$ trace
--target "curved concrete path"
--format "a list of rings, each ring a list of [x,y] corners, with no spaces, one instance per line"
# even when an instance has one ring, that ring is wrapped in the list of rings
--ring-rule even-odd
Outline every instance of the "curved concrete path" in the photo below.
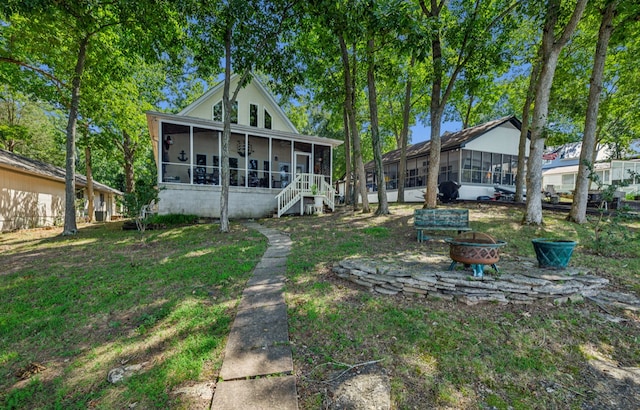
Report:
[[[250,228],[257,230],[268,238],[269,246],[253,273],[243,293],[236,317],[231,329],[220,374],[220,380],[217,384],[214,394],[211,408],[218,410],[298,410],[297,393],[288,331],[287,310],[283,295],[284,277],[286,270],[286,261],[292,242],[290,238],[276,230],[270,229],[253,222],[245,225]]]

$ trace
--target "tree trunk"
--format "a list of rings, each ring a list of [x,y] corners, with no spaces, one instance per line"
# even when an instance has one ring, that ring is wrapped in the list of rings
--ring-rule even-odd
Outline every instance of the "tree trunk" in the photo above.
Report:
[[[526,212],[523,218],[523,223],[531,225],[543,225],[542,208],[542,158],[545,136],[545,129],[547,122],[549,99],[552,84],[560,53],[574,32],[586,5],[587,0],[579,0],[574,10],[571,20],[567,24],[559,40],[555,40],[554,29],[559,17],[560,9],[560,0],[550,0],[548,4],[542,42],[541,65],[541,71],[536,88],[535,106],[531,132],[530,155],[528,160],[527,175],[527,193]]]
[[[409,125],[411,109],[412,85],[412,76],[411,70],[415,64],[415,57],[412,55],[407,75],[407,82],[405,88],[405,94],[403,106],[402,117],[403,120],[400,135],[400,160],[398,174],[398,180],[397,203],[405,203],[404,195],[405,191],[406,171],[407,166],[406,161],[406,153],[408,142]]]
[[[595,52],[594,61],[590,84],[584,131],[580,156],[580,161],[573,201],[568,220],[581,224],[586,222],[586,213],[589,187],[590,183],[588,163],[592,163],[596,150],[596,140],[597,122],[601,92],[603,87],[603,77],[608,45],[613,29],[613,21],[616,11],[618,1],[614,0],[609,2],[603,13]]]
[[[440,162],[441,139],[440,137],[442,116],[446,99],[441,97],[442,91],[443,72],[442,49],[440,34],[439,31],[433,34],[433,38],[431,42],[432,51],[433,77],[430,107],[430,145],[429,160],[427,172],[427,184],[424,197],[425,200],[423,208],[436,208],[437,204],[438,182],[438,178]],[[435,19],[439,19],[440,7],[435,0],[431,0],[431,8],[428,14],[424,3],[420,4],[428,17]],[[456,79],[452,74],[451,83]]]
[[[531,225],[539,225],[543,223],[542,210],[542,157],[545,143],[545,129],[547,121],[549,98],[555,70],[560,52],[545,56],[539,82],[536,88],[536,99],[533,122],[531,132],[531,139],[526,178],[527,182],[526,186],[527,190],[526,213],[524,223]]]
[[[225,74],[223,90],[223,132],[221,144],[221,186],[220,209],[220,228],[221,232],[230,232],[228,203],[229,193],[229,177],[230,173],[229,168],[229,144],[231,132],[231,112],[230,89],[231,63],[230,64],[231,54],[231,41],[232,29],[229,25],[226,29],[224,38],[225,44]]]
[[[123,143],[122,145],[124,157],[125,185],[125,193],[132,193],[135,189],[134,167],[133,163],[135,158],[136,149],[135,144],[132,139],[129,133],[123,130]]]
[[[356,122],[354,117],[351,88],[350,86],[351,82],[348,54],[343,35],[339,35],[340,46],[344,72],[344,88],[345,92],[344,111],[345,143],[345,170],[346,174],[345,181],[345,204],[354,204],[354,210],[357,206],[357,194],[352,202],[352,167],[351,138],[352,128]]]
[[[535,93],[535,89],[540,69],[540,62],[538,59],[533,65],[531,70],[529,86],[523,107],[522,116],[522,125],[520,134],[518,156],[516,183],[515,202],[523,203],[525,197],[524,193],[526,172],[526,144],[528,137],[530,126],[530,121],[531,105],[532,105]]]
[[[367,80],[369,101],[371,133],[374,157],[375,171],[379,182],[377,194],[378,198],[378,207],[375,213],[377,215],[385,215],[389,214],[389,209],[387,199],[385,178],[382,160],[382,152],[379,131],[377,99],[377,95],[375,81],[375,60],[374,56],[375,44],[375,39],[369,38],[367,45]]]
[[[370,213],[367,193],[366,178],[362,156],[361,143],[356,121],[355,112],[355,80],[356,68],[354,59],[353,68],[349,60],[349,56],[344,37],[340,33],[339,38],[341,50],[341,54],[344,70],[346,90],[345,102],[350,123],[350,129],[353,141],[353,152],[356,169],[356,181],[357,193],[359,193],[362,199],[362,213]],[[358,198],[356,193],[353,207],[357,211]],[[355,46],[353,52],[355,54]],[[353,69],[353,74],[350,70]]]
[[[87,183],[86,188],[88,200],[87,205],[87,222],[93,222],[95,213],[94,198],[94,194],[92,170],[91,147],[87,144],[85,148],[86,179]]]
[[[345,132],[344,134],[345,164],[345,188],[344,192],[345,204],[351,204],[351,187],[352,179],[351,177],[352,171],[350,135],[349,117],[346,106],[346,100],[345,102],[345,106],[343,110],[343,114],[344,128]]]
[[[72,82],[72,91],[70,109],[66,133],[66,152],[65,197],[65,213],[63,235],[72,235],[77,233],[76,212],[75,202],[76,196],[75,190],[76,186],[75,181],[75,166],[76,134],[77,122],[79,107],[81,82],[86,59],[86,55],[89,39],[89,35],[80,41],[74,75]]]

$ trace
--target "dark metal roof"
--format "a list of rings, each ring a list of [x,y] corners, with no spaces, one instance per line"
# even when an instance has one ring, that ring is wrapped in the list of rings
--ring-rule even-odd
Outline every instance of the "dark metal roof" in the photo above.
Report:
[[[11,152],[0,149],[0,168],[9,168],[33,175],[64,182],[66,174],[66,169],[43,162],[25,157]],[[119,195],[124,195],[121,191],[115,189],[100,183],[93,181],[94,189],[101,191],[113,193]],[[86,187],[87,183],[86,177],[80,174],[76,174],[76,184],[80,187]]]
[[[453,133],[447,132],[441,136],[441,152],[462,148],[471,141],[496,128],[506,123],[510,123],[520,130],[521,128],[521,122],[514,116],[509,116],[491,121]],[[406,152],[407,159],[419,157],[428,155],[430,150],[430,140],[408,146]],[[400,149],[383,154],[382,159],[384,163],[400,162]],[[373,160],[364,165],[369,168],[373,166]]]

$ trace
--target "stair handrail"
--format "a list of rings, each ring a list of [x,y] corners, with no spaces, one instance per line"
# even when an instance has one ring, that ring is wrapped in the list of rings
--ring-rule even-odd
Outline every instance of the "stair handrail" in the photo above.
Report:
[[[315,185],[316,195],[323,196],[323,201],[333,212],[335,208],[334,190],[331,184],[327,183],[325,175],[316,174],[298,173],[291,184],[287,185],[276,197],[278,205],[277,212],[277,217],[280,217],[296,203],[304,197],[313,195],[313,188]]]
[[[276,197],[278,207],[277,210],[277,216],[278,218],[294,205],[301,197],[301,174],[298,174],[291,184],[288,184]]]

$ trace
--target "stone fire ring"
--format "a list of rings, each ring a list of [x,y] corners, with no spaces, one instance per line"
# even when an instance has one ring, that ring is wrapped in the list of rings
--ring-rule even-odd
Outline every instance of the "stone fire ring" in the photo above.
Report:
[[[450,271],[454,270],[456,264],[461,263],[472,266],[474,277],[483,277],[484,271],[484,265],[490,265],[497,273],[498,271],[496,264],[499,260],[499,248],[504,246],[508,243],[504,241],[498,241],[489,235],[478,232],[467,232],[454,239],[447,239],[446,241],[450,246],[450,256],[453,261],[449,267]]]

